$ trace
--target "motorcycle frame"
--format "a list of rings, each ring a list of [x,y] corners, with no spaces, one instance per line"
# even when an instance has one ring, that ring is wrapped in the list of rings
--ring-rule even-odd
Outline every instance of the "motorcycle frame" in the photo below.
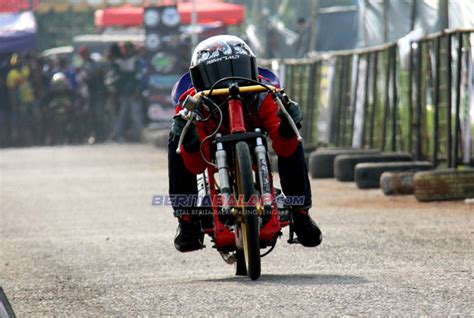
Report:
[[[227,252],[237,250],[237,245],[238,236],[236,229],[232,229],[222,223],[219,217],[220,207],[214,202],[224,202],[221,194],[217,192],[215,176],[218,171],[215,166],[208,165],[207,169],[208,181],[212,205],[213,227],[205,229],[205,233],[209,234],[213,238],[214,246],[217,250]],[[276,240],[281,234],[281,229],[291,223],[289,222],[280,222],[277,207],[273,182],[273,176],[270,169],[268,175],[271,188],[271,194],[273,203],[268,221],[260,229],[259,235],[261,248],[274,245]],[[234,149],[235,143],[252,139],[249,135],[254,133],[248,133],[246,127],[244,118],[242,101],[238,96],[234,96],[228,100],[228,107],[230,135],[234,135],[232,149]],[[258,165],[253,162],[253,170],[258,180]],[[233,150],[232,153],[227,152],[228,163],[231,154],[233,155]],[[235,169],[229,165],[229,173]],[[271,167],[268,163],[266,167]],[[252,138],[255,142],[256,137]],[[236,218],[241,217],[237,214]]]

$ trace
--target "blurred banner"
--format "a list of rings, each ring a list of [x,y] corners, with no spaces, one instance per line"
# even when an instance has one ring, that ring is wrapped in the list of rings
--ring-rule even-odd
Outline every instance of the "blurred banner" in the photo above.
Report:
[[[181,25],[190,25],[193,10],[195,10],[197,17],[197,23],[200,25],[221,22],[226,25],[239,25],[245,20],[245,11],[243,6],[212,0],[201,0],[193,7],[191,2],[178,2],[177,7]],[[95,12],[95,25],[100,28],[107,27],[137,27],[143,25],[144,17],[144,8],[140,7],[135,7],[128,5],[114,7],[109,7]]]
[[[37,26],[35,18],[31,10],[26,12],[18,13],[0,13],[0,53],[5,52],[15,52],[25,50],[34,49],[36,46],[36,40]]]
[[[148,109],[147,113],[151,128],[168,128],[175,113],[170,93],[174,85],[186,68],[183,69],[182,62],[185,57],[179,55],[188,52],[180,47],[180,17],[176,5],[173,6],[155,6],[146,8],[143,15],[143,21],[145,32],[145,47],[147,52],[148,68]]]
[[[42,12],[53,11],[60,12],[69,10],[80,11],[82,10],[97,9],[108,7],[121,6],[125,5],[138,6],[142,6],[145,2],[142,0],[66,0],[68,1],[60,0],[40,0],[38,11]]]
[[[58,12],[62,12],[71,10],[74,11],[79,11],[99,9],[103,8],[127,5],[134,6],[141,6],[151,4],[152,2],[157,4],[164,5],[175,4],[177,1],[169,0],[152,1],[148,0],[0,0],[0,12],[16,12],[24,10],[31,10],[38,11],[42,13],[51,11]]]

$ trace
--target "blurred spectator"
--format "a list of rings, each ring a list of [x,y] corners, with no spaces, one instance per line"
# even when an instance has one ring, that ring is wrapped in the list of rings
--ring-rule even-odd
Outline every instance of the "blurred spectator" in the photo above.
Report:
[[[10,139],[11,133],[11,125],[10,121],[11,115],[11,111],[9,91],[7,84],[7,78],[10,68],[10,64],[9,62],[10,58],[10,54],[1,54],[0,57],[0,122],[0,147],[8,147],[11,143]]]
[[[114,140],[121,142],[125,141],[127,123],[131,118],[131,141],[140,141],[143,127],[143,122],[141,80],[143,76],[143,71],[142,66],[134,45],[127,41],[123,46],[123,56],[117,60],[120,69],[119,92],[119,109],[113,136]]]
[[[121,88],[120,82],[121,78],[121,72],[120,68],[119,61],[122,57],[122,53],[120,48],[117,43],[113,43],[109,48],[106,55],[107,64],[104,79],[107,94],[106,107],[106,111],[109,119],[107,125],[112,129],[118,112],[119,98],[119,92]]]
[[[44,130],[46,123],[42,119],[41,107],[41,102],[45,96],[47,92],[49,83],[49,76],[44,71],[44,65],[45,61],[41,58],[35,55],[31,55],[29,60],[29,64],[31,71],[31,75],[30,75],[33,92],[35,100],[34,104],[38,114],[36,120],[35,120],[37,124],[35,125],[34,132],[35,144],[42,144],[44,140]]]
[[[29,64],[31,71],[31,82],[36,102],[37,101],[41,100],[46,94],[49,82],[49,75],[44,72],[44,66],[45,62],[43,59],[36,56],[31,56]]]
[[[121,46],[113,43],[106,53],[107,60],[103,62],[101,53],[91,53],[87,47],[81,47],[78,52],[79,63],[72,64],[73,59],[67,57],[41,56],[33,52],[28,53],[0,54],[0,147],[15,146],[26,146],[36,144],[54,144],[75,143],[83,141],[96,142],[105,141],[108,136],[118,141],[139,141],[141,137],[145,107],[143,95],[147,88],[147,70],[146,49],[135,47],[132,43],[126,43]]]
[[[31,73],[30,67],[23,62],[23,58],[17,54],[13,54],[10,61],[11,70],[8,72],[7,79],[7,85],[10,91],[10,100],[12,107],[12,135],[14,141],[21,145],[29,145],[33,144],[33,130],[37,128],[39,113],[37,108],[34,104],[34,94],[30,79]]]
[[[299,35],[298,39],[296,43],[297,53],[296,58],[302,58],[308,53],[310,45],[311,34],[310,25],[305,17],[300,17],[297,22],[297,32]]]
[[[148,102],[147,104],[148,92],[148,82],[149,84],[148,72],[147,49],[143,46],[139,46],[141,47],[137,47],[137,77],[140,81],[140,90],[139,94],[140,102],[140,107],[142,111],[142,128],[147,122],[148,118],[147,114],[147,110]]]
[[[61,57],[57,59],[57,61],[55,69],[55,73],[59,72],[65,75],[69,88],[75,90],[79,87],[79,84],[76,77],[76,72],[73,67],[70,66],[66,58],[62,57]]]
[[[120,76],[121,78],[119,61],[122,57],[122,53],[118,44],[115,43],[110,46],[106,57],[107,59],[107,69],[105,73],[104,80],[108,95],[111,96],[116,97],[120,88]]]
[[[106,90],[104,82],[104,69],[99,58],[93,59],[89,51],[86,47],[82,47],[78,50],[83,63],[79,75],[78,74],[79,79],[83,84],[82,91],[87,103],[89,111],[90,124],[92,131],[94,141],[105,141],[106,137],[106,132],[104,128],[104,107]]]
[[[270,59],[278,57],[277,56],[277,51],[279,42],[278,35],[279,37],[277,30],[270,24],[268,24],[267,27],[266,49],[267,50],[266,55],[266,57]]]

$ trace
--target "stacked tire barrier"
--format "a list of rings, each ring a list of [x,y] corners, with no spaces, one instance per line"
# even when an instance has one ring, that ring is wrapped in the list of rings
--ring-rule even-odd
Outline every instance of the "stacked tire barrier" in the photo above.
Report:
[[[270,166],[273,172],[278,172],[278,156],[272,151],[270,151],[269,156],[269,158]],[[311,145],[304,145],[304,149],[306,164],[308,165],[310,154],[314,152],[318,149],[318,145],[313,145],[309,144]]]
[[[371,149],[352,149],[346,148],[334,149],[322,148],[314,151],[309,155],[309,173],[313,179],[335,178],[342,182],[355,182],[360,189],[371,189],[380,188],[385,195],[414,195],[418,201],[423,202],[446,200],[455,200],[474,199],[474,169],[462,170],[453,169],[435,170],[433,164],[428,161],[414,161],[412,155],[405,153],[384,153]]]
[[[409,195],[414,193],[414,189],[413,180],[415,173],[416,172],[411,171],[407,172],[385,172],[381,174],[380,181],[380,187],[385,195]]]
[[[402,161],[403,162],[410,161],[413,159],[411,155],[406,153],[381,153],[379,154],[368,154],[346,155],[341,155],[336,157],[334,164],[334,174],[337,180],[346,182],[350,182],[354,181],[355,168],[357,164],[364,163],[398,162]]]
[[[414,174],[414,194],[418,201],[425,202],[431,201],[454,200],[474,199],[474,170],[465,170],[465,171],[449,169],[430,172],[422,172]]]
[[[414,194],[418,201],[423,202],[449,200],[462,200],[474,198],[474,170],[469,170],[444,169],[440,170],[421,172],[386,172],[381,175],[380,182],[380,186],[385,195],[405,195]]]
[[[319,149],[313,152],[309,155],[309,165],[308,169],[312,178],[334,178],[334,162],[336,157],[340,155],[347,155],[378,154],[379,152],[374,149],[354,149],[348,148],[338,149],[334,149],[322,148],[324,149]]]
[[[381,183],[381,175],[386,172],[399,172],[432,170],[434,168],[430,162],[423,161],[425,162],[414,161],[414,162],[409,161],[407,162],[403,162],[361,163],[357,164],[354,170],[354,178],[356,183],[359,188],[364,189],[375,188],[379,188]]]

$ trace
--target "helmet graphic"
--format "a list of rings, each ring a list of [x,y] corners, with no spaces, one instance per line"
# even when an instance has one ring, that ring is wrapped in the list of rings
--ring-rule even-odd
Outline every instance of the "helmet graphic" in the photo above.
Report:
[[[240,77],[258,80],[258,74],[256,57],[248,45],[238,37],[229,35],[221,35],[209,38],[198,44],[193,53],[190,68],[190,73],[193,85],[197,91],[209,89],[212,86],[219,80],[226,77]],[[219,87],[229,85],[229,82],[217,86]],[[245,82],[242,80],[232,80],[232,82]]]

